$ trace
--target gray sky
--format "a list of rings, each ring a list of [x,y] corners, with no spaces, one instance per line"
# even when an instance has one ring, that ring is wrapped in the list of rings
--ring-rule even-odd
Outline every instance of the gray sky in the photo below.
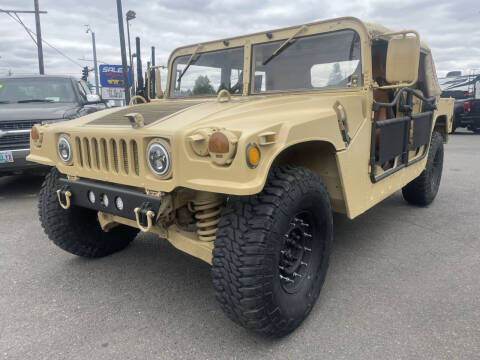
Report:
[[[439,75],[444,75],[447,71],[480,69],[480,0],[409,0],[395,1],[373,0],[330,1],[320,0],[273,1],[243,0],[239,1],[217,0],[131,1],[123,0],[124,15],[129,8],[137,12],[137,18],[131,22],[132,41],[138,34],[142,39],[142,57],[145,62],[150,55],[150,46],[156,46],[157,64],[166,64],[170,52],[176,47],[193,43],[227,37],[342,16],[355,16],[366,21],[379,23],[396,30],[408,28],[418,30],[423,40],[431,47]],[[111,64],[121,64],[120,56],[116,4],[116,0],[39,0],[41,9],[49,12],[41,16],[43,38],[83,66],[93,64],[78,58],[92,59],[90,35],[85,33],[84,24],[89,24],[96,33],[98,60]],[[15,74],[37,73],[38,68],[36,47],[22,27],[7,16],[0,13],[0,76],[10,70]],[[81,67],[69,61],[44,44],[44,58],[46,72],[52,74],[69,74],[81,76]],[[33,9],[33,0],[0,0],[0,9]],[[35,31],[34,16],[26,14],[20,17],[28,27]]]

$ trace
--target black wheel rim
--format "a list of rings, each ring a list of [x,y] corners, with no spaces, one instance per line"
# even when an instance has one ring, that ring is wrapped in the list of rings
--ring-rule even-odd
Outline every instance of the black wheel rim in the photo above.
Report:
[[[283,246],[280,251],[279,262],[279,276],[281,285],[284,290],[289,293],[296,293],[300,288],[302,283],[308,276],[309,267],[311,264],[312,254],[314,243],[313,239],[315,234],[314,223],[311,219],[311,215],[307,212],[302,212],[293,217],[289,224],[287,232],[283,236]]]

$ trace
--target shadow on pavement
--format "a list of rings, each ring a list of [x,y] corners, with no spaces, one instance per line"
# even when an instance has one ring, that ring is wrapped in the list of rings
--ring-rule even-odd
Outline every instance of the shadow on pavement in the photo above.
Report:
[[[0,177],[0,198],[12,198],[19,197],[36,195],[39,191],[44,178],[43,176],[21,175],[13,176]]]
[[[284,341],[264,338],[233,324],[222,312],[216,300],[211,280],[209,265],[176,249],[168,241],[151,234],[139,233],[134,242],[125,250],[106,258],[92,260],[76,257],[71,258],[63,264],[63,275],[67,278],[77,278],[80,282],[73,291],[85,294],[96,294],[96,301],[114,302],[124,311],[123,315],[129,318],[135,316],[134,310],[146,315],[150,327],[161,333],[167,317],[173,323],[192,323],[189,327],[179,326],[184,336],[196,336],[201,332],[224,333],[227,342],[241,340],[254,347],[259,347]],[[335,239],[333,246],[332,266],[341,271],[343,266],[336,265],[343,262],[342,248],[359,248],[358,239],[352,236],[377,218],[377,214],[371,211],[359,220],[353,222],[344,215],[334,214]],[[388,202],[394,207],[404,203],[396,196]],[[314,310],[322,311],[322,298]],[[370,237],[370,243],[378,241],[378,237]],[[294,335],[302,334],[301,330]],[[334,287],[342,285],[337,283]]]
[[[468,130],[460,131],[456,130],[456,132],[452,134],[448,134],[451,136],[462,135],[460,136],[471,135],[479,135],[473,132]]]

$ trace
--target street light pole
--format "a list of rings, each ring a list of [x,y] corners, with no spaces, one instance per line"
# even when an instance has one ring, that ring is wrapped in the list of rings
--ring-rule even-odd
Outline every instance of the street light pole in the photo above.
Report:
[[[135,90],[135,84],[133,66],[133,60],[131,52],[130,30],[129,21],[134,19],[136,18],[136,14],[133,10],[129,10],[126,14],[127,33],[128,39],[128,41],[129,63],[131,72],[132,82],[132,95],[135,95],[136,91]]]
[[[124,88],[126,105],[130,102],[130,89],[128,81],[128,68],[126,55],[125,42],[124,29],[123,22],[122,5],[121,0],[117,0],[117,11],[119,28],[120,46],[121,50],[121,54],[123,73]]]
[[[90,26],[86,24],[87,28],[86,33],[90,32],[91,34],[92,39],[93,57],[94,66],[95,82],[96,94],[100,96],[99,88],[98,69],[97,62],[96,49],[95,32],[91,30]]]
[[[35,15],[36,27],[37,44],[38,56],[39,72],[42,76],[44,73],[44,69],[43,52],[40,21],[40,16],[39,5],[38,0],[34,0]]]

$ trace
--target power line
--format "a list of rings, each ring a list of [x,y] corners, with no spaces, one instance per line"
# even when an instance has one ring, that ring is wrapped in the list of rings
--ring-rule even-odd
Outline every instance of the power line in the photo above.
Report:
[[[10,16],[10,17],[24,28],[35,43],[36,45],[37,43],[33,36],[36,36],[36,33],[34,32],[24,24],[18,16],[19,15],[15,14],[17,16],[15,17],[10,14],[10,11],[6,10],[0,9],[0,12],[3,12]],[[70,61],[78,66],[83,68],[83,65],[82,65],[52,45],[44,39],[41,41],[51,48]]]

